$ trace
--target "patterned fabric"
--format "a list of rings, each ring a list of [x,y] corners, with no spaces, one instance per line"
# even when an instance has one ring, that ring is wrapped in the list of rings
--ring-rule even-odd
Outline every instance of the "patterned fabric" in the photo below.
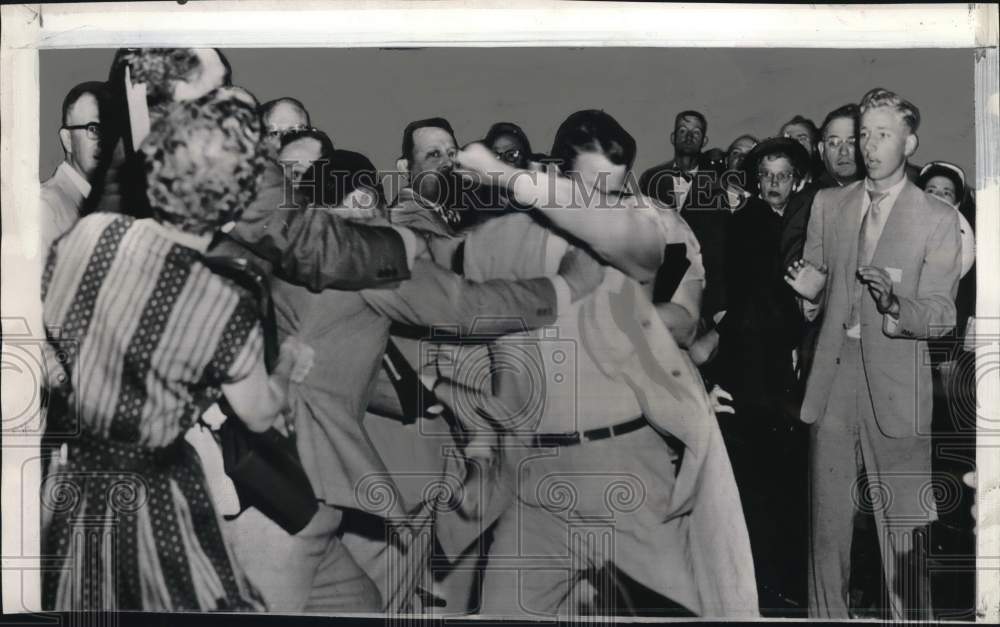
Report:
[[[45,553],[56,558],[43,577],[43,607],[53,610],[141,609],[148,610],[235,610],[260,608],[257,598],[231,560],[209,497],[202,468],[181,435],[220,394],[220,385],[245,379],[262,359],[262,334],[253,299],[200,264],[198,251],[178,243],[169,228],[152,221],[101,213],[86,217],[52,249],[43,279],[44,319],[50,352],[49,387],[64,398],[79,435],[69,441],[69,457],[43,485],[43,505],[54,513],[45,540]]]

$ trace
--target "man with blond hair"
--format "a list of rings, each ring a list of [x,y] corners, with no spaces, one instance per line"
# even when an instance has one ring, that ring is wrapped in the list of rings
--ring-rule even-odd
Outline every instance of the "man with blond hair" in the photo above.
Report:
[[[932,407],[930,363],[926,340],[945,334],[955,323],[955,302],[960,266],[960,244],[957,214],[951,207],[920,191],[906,176],[907,160],[918,148],[919,109],[893,92],[876,87],[861,99],[859,145],[867,171],[866,179],[817,193],[810,218],[803,258],[790,266],[787,280],[806,300],[806,312],[824,311],[813,365],[808,380],[800,418],[810,424],[811,540],[809,563],[809,616],[816,618],[847,618],[853,522],[857,510],[874,513],[890,612],[894,620],[930,618],[929,578],[920,545],[929,524],[937,518],[932,488],[930,431]]]

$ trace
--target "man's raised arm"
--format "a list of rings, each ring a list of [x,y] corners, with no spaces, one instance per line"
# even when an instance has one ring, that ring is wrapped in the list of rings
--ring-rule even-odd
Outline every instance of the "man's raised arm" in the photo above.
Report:
[[[472,144],[461,151],[457,158],[462,167],[485,176],[487,180],[510,190],[518,202],[538,209],[557,226],[585,242],[608,263],[640,282],[651,281],[662,262],[665,241],[657,224],[656,210],[652,206],[642,207],[633,200],[618,201],[602,194],[586,190],[574,180],[555,174],[513,169],[497,159],[493,153],[480,144]]]
[[[286,199],[280,172],[277,167],[277,181],[274,170],[268,173],[271,182],[262,186],[257,198],[244,213],[228,235],[271,263],[277,276],[289,282],[304,286],[313,291],[328,289],[355,290],[392,284],[409,278],[417,240],[407,229],[363,225],[350,222],[321,209],[285,208],[291,206],[290,199]]]

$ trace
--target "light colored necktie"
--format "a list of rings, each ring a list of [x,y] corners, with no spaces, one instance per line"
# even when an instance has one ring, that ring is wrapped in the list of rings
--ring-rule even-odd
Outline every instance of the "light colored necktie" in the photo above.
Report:
[[[876,192],[872,190],[868,190],[870,202],[859,231],[858,242],[857,267],[869,265],[873,257],[880,233],[878,228],[881,222],[881,202],[888,196],[888,192]],[[860,307],[864,289],[861,281],[855,275],[854,282],[854,297],[852,301],[847,326],[850,329],[860,324]]]

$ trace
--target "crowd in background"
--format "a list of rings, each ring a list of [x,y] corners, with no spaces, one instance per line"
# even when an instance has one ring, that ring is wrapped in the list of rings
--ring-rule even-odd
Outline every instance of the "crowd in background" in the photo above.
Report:
[[[538,153],[518,124],[498,122],[464,146],[444,117],[414,121],[404,128],[396,173],[380,172],[362,152],[340,148],[293,95],[262,103],[235,83],[227,58],[215,49],[121,49],[105,82],[82,82],[65,95],[59,137],[66,157],[41,190],[44,320],[51,350],[42,547],[59,565],[42,576],[45,609],[254,610],[289,612],[415,611],[517,616],[620,613],[680,616],[930,617],[932,609],[966,602],[928,575],[934,545],[969,554],[967,511],[942,496],[966,468],[937,459],[935,441],[974,449],[975,193],[961,167],[940,160],[915,165],[920,109],[881,87],[814,120],[797,113],[768,138],[740,135],[724,149],[711,147],[708,119],[695,109],[675,113],[671,160],[633,174],[637,141],[605,110],[578,110],[559,125],[549,154]],[[76,534],[85,519],[116,528],[113,559],[85,551]],[[604,515],[614,540],[572,540],[583,521]],[[389,487],[388,506],[365,491],[375,477]],[[71,505],[50,495],[67,481],[77,481]],[[124,506],[111,496],[124,480],[135,488]],[[570,486],[567,505],[552,477]],[[610,495],[630,485],[625,504]],[[248,470],[254,446],[263,464]]]

